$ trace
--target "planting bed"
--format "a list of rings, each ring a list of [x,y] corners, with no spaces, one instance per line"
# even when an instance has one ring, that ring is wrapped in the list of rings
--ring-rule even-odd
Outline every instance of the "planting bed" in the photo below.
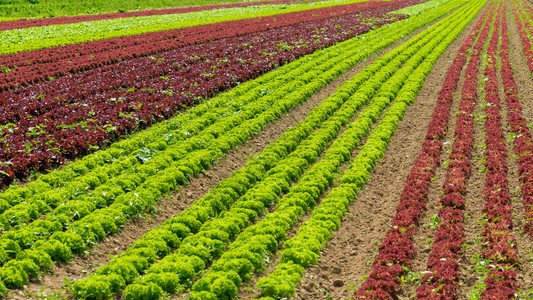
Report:
[[[525,0],[407,0],[363,2],[336,0],[287,6],[295,11],[271,16],[281,2],[262,4],[255,12],[243,10],[219,24],[218,7],[205,7],[207,25],[160,31],[147,26],[130,36],[97,27],[101,40],[77,34],[75,22],[123,18],[116,30],[130,30],[127,24],[146,24],[135,16],[155,16],[150,22],[164,22],[175,14],[193,12],[199,8],[39,20],[4,22],[5,29],[37,26],[35,40],[50,48],[0,55],[0,147],[0,293],[7,298],[53,297],[71,299],[420,299],[523,299],[533,296],[533,148],[531,97],[532,77],[533,5]],[[12,49],[37,49],[28,40]],[[72,27],[59,38],[45,36]],[[5,32],[4,42],[15,36]]]

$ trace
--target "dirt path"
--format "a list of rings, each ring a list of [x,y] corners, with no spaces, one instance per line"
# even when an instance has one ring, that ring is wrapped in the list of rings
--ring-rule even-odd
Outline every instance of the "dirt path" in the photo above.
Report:
[[[350,210],[341,224],[340,228],[322,251],[322,256],[319,263],[305,272],[297,292],[295,299],[345,299],[353,295],[357,289],[362,277],[370,272],[372,262],[377,252],[377,245],[387,229],[390,221],[395,213],[395,208],[400,197],[406,177],[410,170],[421,147],[421,142],[426,132],[443,79],[457,52],[481,15],[481,12],[465,29],[462,33],[439,59],[419,93],[416,102],[408,108],[403,121],[401,121],[382,161],[377,165],[365,187],[351,205]]]

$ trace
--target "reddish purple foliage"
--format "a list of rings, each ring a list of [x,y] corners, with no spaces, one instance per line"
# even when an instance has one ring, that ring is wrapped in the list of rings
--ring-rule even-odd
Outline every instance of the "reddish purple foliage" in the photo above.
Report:
[[[355,13],[379,7],[389,7],[388,12],[407,5],[404,0],[396,3],[380,2],[368,2],[324,8],[258,18],[233,21],[152,33],[87,42],[13,54],[0,55],[0,65],[11,69],[7,74],[0,73],[0,90],[7,90],[44,81],[51,77],[55,78],[90,70],[121,61],[152,55],[175,49],[221,39],[235,37],[280,28],[305,22],[312,22]]]
[[[484,71],[484,75],[487,79],[485,85],[486,103],[490,104],[485,109],[486,116],[485,127],[486,136],[485,140],[486,148],[485,155],[487,171],[483,193],[485,202],[483,209],[488,221],[482,234],[486,247],[481,256],[488,260],[494,265],[504,266],[501,271],[494,269],[489,272],[485,282],[486,287],[481,295],[481,299],[494,299],[498,297],[513,298],[518,289],[518,284],[516,280],[516,274],[513,269],[519,264],[515,248],[516,242],[512,229],[512,213],[511,196],[509,191],[506,159],[508,155],[502,129],[500,110],[501,110],[498,87],[497,70],[497,55],[501,55],[498,49],[500,37],[498,31],[501,25],[502,31],[501,45],[503,49],[508,49],[508,38],[505,13],[506,9],[505,4],[500,4],[500,10],[504,12],[497,17],[499,21],[494,27],[494,33],[487,50],[487,65]]]

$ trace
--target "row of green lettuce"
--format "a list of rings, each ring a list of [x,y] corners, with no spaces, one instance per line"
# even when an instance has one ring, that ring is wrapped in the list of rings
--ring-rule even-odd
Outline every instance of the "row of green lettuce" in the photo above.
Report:
[[[0,259],[3,264],[0,274],[0,278],[8,288],[19,288],[40,272],[48,270],[54,261],[68,261],[73,253],[82,253],[109,234],[117,232],[131,217],[150,210],[163,195],[173,191],[223,156],[225,152],[246,140],[277,116],[303,101],[316,90],[365,57],[393,43],[398,39],[441,15],[445,12],[441,9],[417,20],[383,28],[359,38],[342,43],[299,60],[262,77],[256,81],[241,85],[235,89],[178,117],[116,144],[109,149],[86,157],[66,167],[62,170],[45,175],[23,187],[11,187],[0,195],[1,202],[18,206],[14,211],[7,208],[0,218],[7,229],[0,238]],[[221,116],[212,111],[221,111]],[[21,222],[13,220],[31,220]]]
[[[267,148],[263,154],[277,151],[276,156],[282,153],[287,157],[272,167],[270,162],[252,162],[221,183],[207,195],[177,217],[170,219],[162,226],[152,230],[111,263],[99,269],[91,276],[74,284],[75,295],[80,298],[108,297],[119,292],[126,284],[125,299],[158,298],[164,293],[176,293],[188,287],[196,276],[214,259],[218,258],[229,244],[241,231],[274,204],[280,202],[275,213],[269,215],[261,222],[245,230],[232,245],[233,251],[226,253],[213,265],[213,269],[220,270],[230,267],[239,268],[240,279],[247,278],[262,264],[262,255],[234,245],[248,245],[250,236],[269,228],[274,230],[276,236],[265,240],[253,238],[252,248],[258,245],[267,246],[263,250],[273,251],[289,226],[284,221],[294,224],[298,215],[311,208],[326,188],[330,186],[341,163],[349,159],[353,150],[377,120],[401,86],[397,84],[405,80],[413,68],[404,68],[401,74],[387,80],[412,55],[419,49],[417,43],[426,43],[433,38],[428,31],[376,62],[354,77],[323,103],[330,106],[330,100],[339,105],[346,101],[338,112],[289,155],[285,153],[290,147],[285,146],[274,150]],[[308,164],[313,164],[331,139],[335,137],[343,124],[353,117],[357,109],[369,101],[379,87],[383,87],[374,100],[333,144],[320,162],[313,165],[300,180],[300,176]],[[277,141],[274,145],[290,143],[291,147],[298,137],[308,134],[302,127],[305,121]],[[220,292],[217,296],[222,298],[227,292],[233,295],[237,292],[235,286],[231,291]],[[211,285],[219,289],[224,285],[217,281]],[[175,227],[180,228],[179,235],[171,234]],[[177,249],[171,256],[167,254],[172,247]],[[290,188],[291,183],[298,180],[298,184]],[[293,214],[289,221],[283,217]],[[281,201],[280,194],[288,193]],[[151,261],[145,257],[151,253]],[[225,211],[230,204],[232,209]],[[284,228],[276,228],[276,224]],[[205,283],[207,279],[200,280]]]
[[[287,4],[272,4],[242,7],[227,8],[186,13],[123,18],[44,26],[7,30],[0,32],[0,54],[14,53],[78,43],[153,32],[218,23],[236,20],[264,17],[300,11],[360,2],[364,0],[329,0],[318,2]],[[274,17],[271,22],[276,22]]]
[[[441,37],[444,41],[424,50],[431,53],[428,57],[409,77],[408,83],[401,90],[396,101],[376,130],[382,133],[371,137],[354,161],[349,170],[340,178],[341,185],[333,189],[317,208],[313,210],[312,215],[308,220],[304,222],[296,236],[286,241],[281,252],[280,263],[268,276],[260,279],[256,284],[256,288],[260,288],[264,300],[290,297],[295,295],[296,285],[300,282],[304,269],[317,262],[322,248],[333,235],[332,231],[337,230],[345,214],[363,183],[367,180],[378,159],[382,156],[393,133],[407,106],[413,102],[426,77],[432,69],[435,62],[471,21],[483,6],[484,2],[479,0],[472,3],[468,11],[461,11],[454,17],[461,22],[450,23],[454,20],[449,19],[448,26],[454,30]]]
[[[189,144],[202,148],[203,138],[197,135],[204,130],[214,135],[221,130],[218,126],[232,117],[236,118],[248,104],[253,104],[259,97],[267,95],[280,96],[272,93],[279,87],[290,88],[289,83],[295,84],[294,78],[320,64],[322,60],[316,59],[323,54],[317,54],[294,62],[254,81],[248,82],[229,92],[195,107],[173,119],[155,125],[148,129],[112,145],[109,149],[92,154],[65,167],[64,169],[46,174],[22,187],[14,185],[0,195],[0,227],[4,232],[11,227],[25,224],[71,200],[79,200],[89,196],[98,198],[92,200],[96,209],[106,206],[122,193],[117,188],[124,186],[126,191],[132,187],[132,183],[120,183],[121,179],[114,178],[126,170],[134,169],[138,161],[146,163],[159,158],[167,148],[174,145],[181,147],[190,138],[194,140]],[[390,31],[389,27],[378,29],[354,40],[362,43],[379,39]],[[89,212],[87,209],[78,210],[77,217],[81,218]],[[402,34],[408,33],[410,29],[406,28]],[[102,198],[96,197],[102,193]]]

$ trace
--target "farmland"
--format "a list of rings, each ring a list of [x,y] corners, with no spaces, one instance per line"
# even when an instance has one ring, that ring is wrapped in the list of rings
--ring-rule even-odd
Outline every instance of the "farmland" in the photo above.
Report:
[[[0,102],[0,293],[6,299],[412,299],[530,299],[533,295],[533,113],[533,3],[526,0],[418,0],[369,1],[353,0],[208,2],[205,6],[149,1],[140,9],[119,1],[114,9],[96,0],[92,12],[81,2],[64,10],[51,1],[34,5],[12,1],[0,10]]]

